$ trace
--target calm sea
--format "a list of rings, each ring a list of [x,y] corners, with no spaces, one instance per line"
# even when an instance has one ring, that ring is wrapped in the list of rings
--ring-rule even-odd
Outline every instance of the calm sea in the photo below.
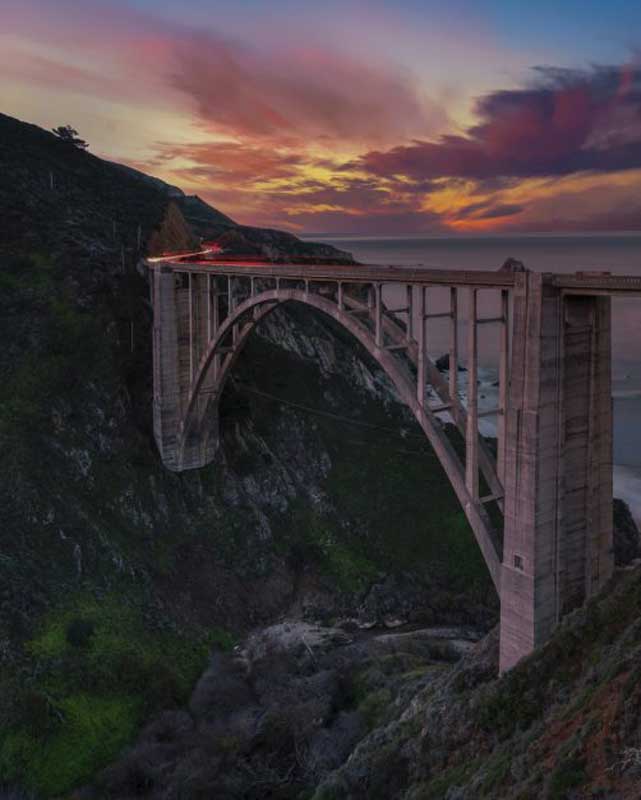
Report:
[[[349,251],[361,262],[469,270],[496,270],[509,256],[522,261],[527,268],[547,272],[574,272],[578,270],[600,270],[641,276],[641,235],[595,235],[542,235],[465,238],[364,238],[333,236],[309,237]],[[617,489],[633,507],[636,517],[641,519],[641,298],[613,299],[613,388],[615,431],[614,458]],[[489,387],[495,370],[498,335],[485,326],[480,344],[480,358],[487,371]],[[436,320],[428,324],[428,348],[434,357],[447,350],[446,325]],[[481,293],[479,313],[491,315],[497,310],[495,292]],[[445,310],[447,299],[443,289],[429,292],[430,311]],[[385,301],[395,303],[401,299],[388,296]]]

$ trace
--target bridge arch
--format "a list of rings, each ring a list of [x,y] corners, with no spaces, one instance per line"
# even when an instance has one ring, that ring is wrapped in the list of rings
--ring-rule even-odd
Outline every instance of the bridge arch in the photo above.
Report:
[[[297,288],[276,288],[255,294],[238,304],[222,322],[214,334],[197,366],[183,414],[178,425],[177,456],[179,469],[189,460],[191,448],[205,451],[207,460],[211,460],[217,446],[218,434],[218,403],[227,380],[246,342],[258,323],[278,308],[294,303],[309,307],[336,321],[357,340],[391,380],[401,400],[411,411],[432,447],[452,486],[471,526],[495,586],[499,591],[501,570],[496,532],[482,503],[471,495],[466,485],[464,466],[439,421],[426,403],[420,403],[417,394],[417,383],[406,363],[397,356],[395,349],[389,349],[376,340],[376,334],[347,307],[317,293]]]
[[[608,582],[613,570],[612,503],[612,421],[610,353],[610,292],[641,292],[638,279],[579,273],[575,276],[534,273],[430,270],[377,265],[271,264],[248,262],[197,262],[166,257],[150,261],[153,312],[154,434],[164,466],[176,472],[201,467],[214,459],[217,445],[217,403],[231,369],[256,324],[275,309],[291,302],[312,308],[334,320],[352,335],[384,370],[419,423],[450,480],[474,532],[501,598],[500,669],[507,670],[548,638],[562,615],[598,592]],[[498,418],[498,451],[495,459],[478,433],[477,325],[494,322],[501,325]],[[447,382],[426,355],[425,320],[437,316],[450,318],[450,376]],[[470,298],[467,331],[468,400],[465,408],[458,398],[457,376],[458,342],[458,295],[463,290]],[[460,460],[425,397],[429,385],[465,437],[465,460]],[[478,318],[476,300],[478,290],[500,291],[502,303],[499,317]],[[504,515],[501,568],[495,534],[483,504],[496,499]],[[426,294],[434,287],[450,289],[450,307],[447,313],[426,313]],[[387,308],[382,298],[383,285],[406,289],[407,305]],[[241,303],[233,289],[249,279],[250,293]],[[479,497],[480,472],[491,490],[487,497]],[[369,287],[366,304],[358,287]],[[411,330],[414,316],[423,322]],[[402,326],[397,315],[407,315]]]

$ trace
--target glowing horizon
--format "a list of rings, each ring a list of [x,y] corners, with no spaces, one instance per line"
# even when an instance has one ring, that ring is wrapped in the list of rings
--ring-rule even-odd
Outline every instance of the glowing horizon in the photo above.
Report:
[[[0,38],[0,111],[48,128],[67,123],[78,129],[96,155],[127,163],[201,197],[240,223],[336,235],[437,235],[641,230],[641,60],[628,44],[630,30],[641,29],[641,9],[617,0],[607,6],[594,0],[540,3],[536,9],[518,9],[506,0],[453,0],[445,10],[433,2],[327,2],[320,8],[277,0],[269,4],[248,0],[244,4],[137,0],[90,1],[5,0]]]

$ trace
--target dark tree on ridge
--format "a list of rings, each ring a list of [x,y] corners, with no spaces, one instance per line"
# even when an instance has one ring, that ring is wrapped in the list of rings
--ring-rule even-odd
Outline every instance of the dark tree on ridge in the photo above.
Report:
[[[78,137],[78,131],[69,125],[64,125],[52,129],[54,134],[67,143],[71,144],[80,149],[85,150],[89,147],[88,143],[84,140]]]

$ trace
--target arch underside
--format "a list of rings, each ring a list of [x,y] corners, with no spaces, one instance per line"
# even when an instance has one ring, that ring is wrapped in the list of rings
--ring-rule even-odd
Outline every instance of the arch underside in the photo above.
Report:
[[[218,440],[218,403],[230,372],[255,326],[275,309],[293,301],[309,306],[335,320],[354,336],[384,371],[395,387],[402,401],[409,407],[433,448],[451,483],[475,535],[497,590],[500,583],[500,562],[498,536],[482,502],[470,494],[466,486],[465,467],[440,422],[425,400],[425,392],[417,391],[416,369],[418,358],[417,341],[408,338],[406,329],[391,314],[384,314],[382,322],[383,339],[389,344],[378,343],[371,327],[372,316],[366,303],[350,295],[345,295],[339,305],[331,296],[295,288],[277,288],[254,294],[236,306],[221,323],[207,347],[196,371],[178,433],[178,468],[186,468],[191,452],[198,452],[197,460],[207,463],[214,459]],[[450,397],[447,383],[427,355],[424,366],[426,381],[443,405],[450,405],[449,412],[458,428],[464,433],[466,425],[466,413],[458,398]],[[482,437],[478,435],[479,467],[492,495],[501,499],[502,488],[496,472],[495,461]]]

